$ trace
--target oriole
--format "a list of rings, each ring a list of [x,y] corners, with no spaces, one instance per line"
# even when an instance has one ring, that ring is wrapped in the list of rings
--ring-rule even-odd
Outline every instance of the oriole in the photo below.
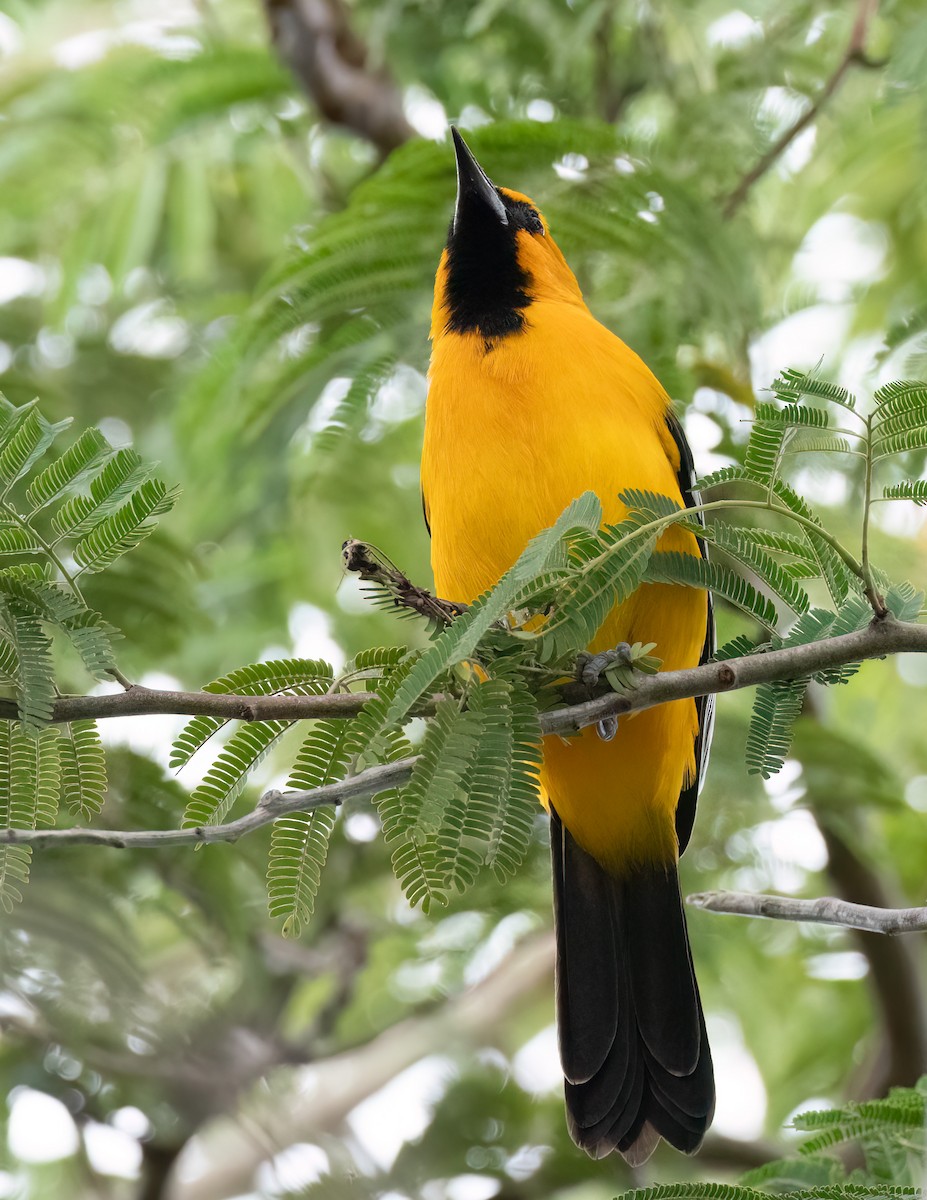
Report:
[[[588,489],[599,495],[607,523],[627,513],[617,494],[627,488],[645,489],[692,505],[692,456],[664,389],[637,355],[593,317],[546,221],[528,197],[493,185],[455,129],[458,187],[455,213],[437,272],[431,331],[432,347],[421,480],[436,588],[441,597],[468,603],[496,582],[538,531],[552,524],[568,503]],[[646,1161],[661,1137],[688,1153],[698,1148],[714,1110],[714,1087],[711,1060],[677,879],[677,859],[689,839],[710,736],[710,703],[684,699],[624,719],[610,742],[589,728],[577,740],[545,739],[541,792],[550,815],[557,952],[557,1011],[569,1133],[594,1158],[616,1149],[633,1165]],[[706,592],[668,585],[644,585],[609,615],[589,649],[596,651],[624,642],[653,641],[667,670],[693,666],[713,651],[713,620]],[[658,548],[699,555],[701,548],[693,534],[671,526]]]

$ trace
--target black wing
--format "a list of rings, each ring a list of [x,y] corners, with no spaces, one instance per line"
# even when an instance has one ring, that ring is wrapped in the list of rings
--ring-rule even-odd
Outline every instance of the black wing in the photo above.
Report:
[[[715,696],[712,694],[695,699],[699,728],[695,744],[696,778],[680,792],[676,813],[676,830],[681,855],[689,841],[694,823],[697,801],[707,766],[714,724]],[[677,476],[683,500],[688,508],[700,503],[700,496],[693,486],[696,476],[692,453],[681,424],[672,411],[667,417],[667,425],[679,452],[680,464]],[[708,592],[706,635],[700,658],[700,664],[709,660],[716,648],[712,598]],[[707,548],[704,539],[698,538],[698,544],[702,556],[707,558]],[[705,525],[703,514],[698,514],[699,524]]]

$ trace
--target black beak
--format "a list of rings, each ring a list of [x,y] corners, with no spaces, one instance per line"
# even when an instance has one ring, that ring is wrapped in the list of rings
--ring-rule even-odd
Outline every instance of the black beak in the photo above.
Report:
[[[487,207],[496,217],[501,225],[508,225],[508,215],[504,205],[496,189],[467,146],[456,127],[451,126],[451,130],[456,153],[458,189],[454,221],[455,231],[462,209],[475,201]]]

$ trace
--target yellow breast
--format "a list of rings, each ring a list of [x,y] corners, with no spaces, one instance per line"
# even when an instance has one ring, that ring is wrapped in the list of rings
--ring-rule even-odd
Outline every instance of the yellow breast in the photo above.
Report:
[[[667,397],[653,375],[630,349],[577,304],[537,303],[530,306],[526,331],[486,347],[476,334],[437,337],[432,354],[421,479],[432,536],[432,561],[438,595],[466,603],[494,584],[539,530],[552,524],[569,502],[588,489],[600,496],[606,522],[619,521],[625,512],[617,493],[633,487],[680,498],[675,445],[666,427]],[[574,740],[546,739],[543,782],[565,824],[584,847],[608,865],[675,855],[672,817],[683,781],[693,771],[694,703],[686,700],[624,720],[614,741],[603,744],[593,730]],[[611,614],[591,647],[598,650],[622,641],[654,641],[667,669],[697,664],[705,633],[706,599],[703,592],[647,584]],[[698,553],[693,535],[673,528],[661,542],[661,548]]]

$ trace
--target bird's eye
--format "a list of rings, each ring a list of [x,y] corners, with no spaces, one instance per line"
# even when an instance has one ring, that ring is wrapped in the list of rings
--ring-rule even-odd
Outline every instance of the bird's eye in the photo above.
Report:
[[[527,220],[526,224],[529,231],[533,233],[538,233],[544,236],[545,230],[538,213],[534,210],[530,210],[527,216]]]

